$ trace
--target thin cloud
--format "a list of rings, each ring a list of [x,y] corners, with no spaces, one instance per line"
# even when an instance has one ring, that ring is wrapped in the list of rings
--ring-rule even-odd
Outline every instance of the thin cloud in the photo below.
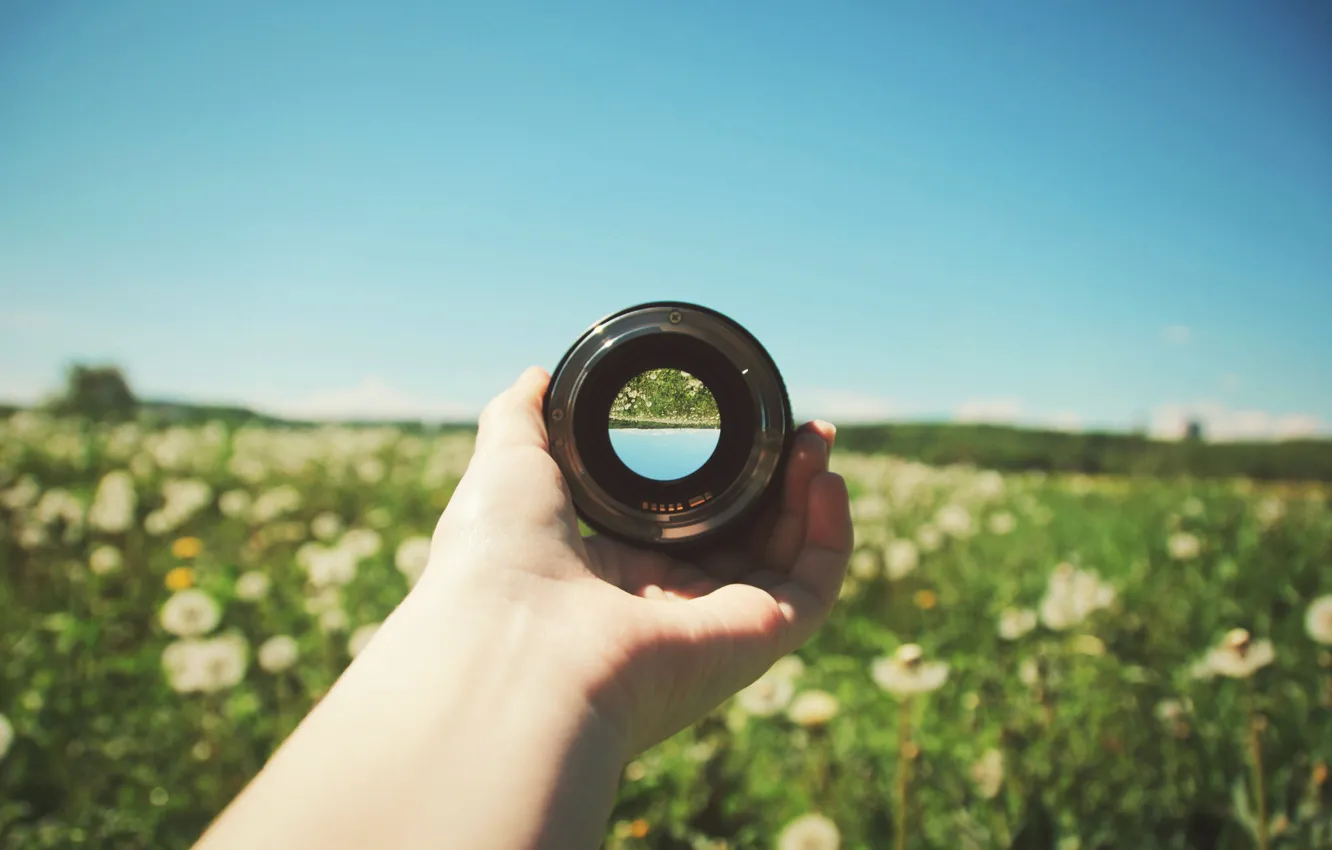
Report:
[[[1163,336],[1166,342],[1172,345],[1181,346],[1191,343],[1192,333],[1190,327],[1183,325],[1171,325],[1164,328],[1163,332]]]
[[[1153,412],[1150,434],[1157,439],[1178,440],[1186,436],[1190,423],[1196,422],[1200,425],[1204,440],[1219,442],[1283,440],[1318,436],[1327,433],[1328,425],[1312,414],[1302,413],[1279,414],[1264,410],[1231,408],[1214,401],[1160,405]]]
[[[953,418],[958,422],[977,423],[1014,423],[1020,419],[1022,412],[1022,405],[1019,399],[1012,397],[992,397],[967,400],[956,407]]]
[[[1080,415],[1072,411],[1058,411],[1049,416],[1045,423],[1049,427],[1057,431],[1076,432],[1083,429],[1083,420]]]
[[[838,423],[860,423],[885,421],[902,416],[906,412],[900,404],[891,398],[853,391],[828,388],[808,388],[792,393],[792,403],[803,417],[818,417]]]
[[[392,387],[381,378],[372,376],[351,387],[317,392],[300,398],[254,403],[256,408],[288,418],[322,421],[351,420],[403,420],[448,421],[475,419],[479,410],[469,405],[444,400],[419,397]]]

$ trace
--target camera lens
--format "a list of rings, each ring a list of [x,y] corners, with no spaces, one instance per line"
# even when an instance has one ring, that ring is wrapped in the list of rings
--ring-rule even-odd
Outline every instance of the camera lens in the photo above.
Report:
[[[544,410],[553,455],[567,480],[579,516],[595,530],[632,543],[663,548],[712,543],[744,527],[777,486],[793,430],[788,396],[777,368],[758,340],[730,318],[704,307],[676,301],[633,306],[596,322],[574,343],[553,372]]]

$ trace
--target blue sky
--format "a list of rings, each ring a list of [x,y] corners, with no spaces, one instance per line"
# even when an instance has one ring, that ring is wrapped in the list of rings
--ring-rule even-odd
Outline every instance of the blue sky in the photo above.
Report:
[[[1268,435],[1332,429],[1332,12],[1324,2],[1062,3],[540,3],[51,3],[8,0],[0,19],[0,397],[30,399],[52,389],[72,359],[119,362],[141,394],[251,403],[268,409],[329,417],[344,412],[468,415],[530,362],[550,366],[593,319],[643,299],[697,300],[731,314],[762,338],[784,372],[799,411],[834,418],[975,418],[1168,431],[1198,414],[1216,435]]]

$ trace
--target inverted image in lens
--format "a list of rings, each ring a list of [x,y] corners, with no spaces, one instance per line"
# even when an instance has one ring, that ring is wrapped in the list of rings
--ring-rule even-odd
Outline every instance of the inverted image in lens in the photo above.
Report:
[[[620,389],[612,404],[608,424],[612,448],[627,467],[647,478],[666,481],[682,478],[698,470],[714,452],[720,432],[720,418],[716,401],[708,387],[688,372],[666,368],[646,371],[634,377]]]

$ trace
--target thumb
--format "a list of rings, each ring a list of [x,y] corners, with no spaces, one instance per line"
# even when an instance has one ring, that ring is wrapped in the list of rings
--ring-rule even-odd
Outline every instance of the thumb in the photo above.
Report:
[[[479,416],[475,452],[478,454],[525,446],[548,450],[548,438],[543,415],[543,398],[550,379],[549,374],[542,368],[534,366],[525,370],[512,385],[489,402]]]
[[[765,587],[741,583],[724,585],[705,595],[670,606],[674,622],[686,635],[708,647],[727,647],[735,673],[748,684],[780,656],[789,653],[806,641],[829,616],[842,584],[853,543],[847,491],[842,477],[825,471],[809,482],[805,539],[789,575],[784,581],[764,582]]]

